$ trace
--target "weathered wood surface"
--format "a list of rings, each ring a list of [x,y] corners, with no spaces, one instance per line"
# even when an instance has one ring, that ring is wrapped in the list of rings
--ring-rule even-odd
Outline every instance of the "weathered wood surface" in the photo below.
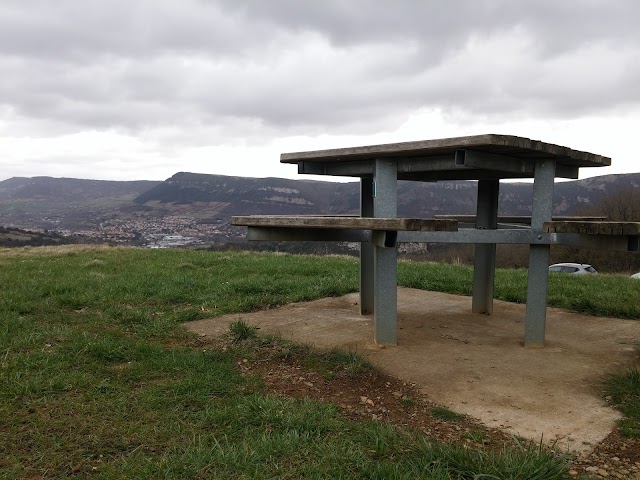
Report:
[[[552,221],[544,223],[544,231],[550,233],[574,233],[600,235],[640,235],[640,222],[602,222],[598,221],[594,222],[578,221]]]
[[[458,222],[454,220],[440,219],[396,218],[370,218],[342,216],[273,216],[257,215],[255,216],[232,216],[230,224],[240,226],[287,228],[314,228],[337,229],[382,230],[399,231],[457,231]]]
[[[555,158],[559,164],[581,167],[591,167],[608,166],[612,163],[610,158],[595,154],[571,149],[570,148],[521,137],[505,135],[489,134],[482,135],[386,144],[314,151],[286,153],[281,154],[281,163],[318,162],[348,162],[378,158],[392,157],[397,159],[404,158],[445,155],[449,154],[454,155],[456,150],[465,149],[470,149],[482,152],[515,157],[519,159],[543,159]]]
[[[585,222],[606,221],[606,217],[590,216],[553,216],[552,221],[581,221]],[[531,224],[531,216],[498,216],[498,223],[505,223],[529,225]],[[440,215],[434,215],[434,218],[439,219],[451,219],[463,223],[476,223],[476,215],[448,215],[442,214]]]

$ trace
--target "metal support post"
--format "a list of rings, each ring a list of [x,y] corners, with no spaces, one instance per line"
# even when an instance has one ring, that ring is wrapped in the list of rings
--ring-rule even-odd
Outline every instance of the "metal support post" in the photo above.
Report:
[[[548,270],[550,251],[550,245],[530,245],[526,310],[524,342],[525,347],[544,347],[548,281]],[[531,229],[533,233],[542,232],[544,222],[551,220],[553,205],[554,181],[556,166],[556,160],[538,160],[535,166],[533,192]]]
[[[397,247],[387,248],[374,244],[374,334],[375,342],[379,345],[397,345]],[[373,216],[380,218],[395,218],[397,214],[397,166],[395,162],[376,158],[375,162],[373,182]]]
[[[475,244],[474,257],[472,313],[493,314],[493,301],[495,270],[496,250],[496,244],[486,243],[482,244]],[[499,186],[499,180],[479,180],[478,188],[476,229],[485,230],[497,230],[497,221]]]
[[[372,242],[362,242],[360,245],[360,314],[366,315],[374,313],[374,248]],[[373,179],[370,177],[363,177],[360,181],[360,217],[374,217],[373,198]]]

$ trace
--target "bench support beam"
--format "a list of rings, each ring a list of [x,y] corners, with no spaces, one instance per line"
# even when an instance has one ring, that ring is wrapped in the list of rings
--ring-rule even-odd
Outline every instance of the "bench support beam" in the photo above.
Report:
[[[397,345],[397,250],[395,246],[388,248],[373,244],[374,260],[374,338],[377,345]],[[377,158],[374,163],[373,190],[373,217],[392,218],[397,217],[397,168],[395,162]]]
[[[529,255],[527,296],[524,343],[524,347],[544,347],[545,333],[548,280],[548,270],[550,254],[550,245],[531,245]],[[536,160],[534,180],[531,229],[533,233],[542,233],[544,229],[544,223],[551,220],[553,208],[554,180],[556,165],[556,160]]]
[[[360,248],[360,311],[361,315],[366,315],[373,314],[374,310],[374,248],[372,243],[361,243]],[[373,217],[373,179],[370,177],[363,177],[360,181],[360,217]]]
[[[481,243],[475,244],[474,257],[472,312],[482,314],[493,314],[494,281],[495,277],[496,243]],[[499,188],[499,180],[479,180],[478,188],[476,230],[497,230],[497,219]]]

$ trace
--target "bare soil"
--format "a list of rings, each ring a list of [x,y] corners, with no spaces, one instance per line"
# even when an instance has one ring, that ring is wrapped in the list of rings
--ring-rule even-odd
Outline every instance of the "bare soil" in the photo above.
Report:
[[[270,394],[295,398],[306,397],[338,405],[347,416],[356,419],[383,419],[392,423],[422,430],[425,434],[443,441],[499,447],[519,437],[549,444],[576,455],[571,474],[618,478],[640,478],[640,441],[619,436],[615,426],[620,414],[602,399],[600,384],[607,373],[624,370],[635,363],[640,339],[640,322],[616,319],[588,317],[553,308],[548,309],[546,347],[541,349],[527,349],[522,346],[524,306],[496,301],[492,316],[470,314],[470,298],[411,289],[399,289],[399,346],[380,348],[373,343],[373,319],[358,315],[357,294],[289,305],[275,309],[247,314],[237,314],[189,323],[188,328],[201,336],[202,341],[212,341],[228,332],[229,323],[241,319],[260,328],[262,333],[278,335],[286,339],[310,344],[318,348],[338,348],[359,353],[380,369],[357,376],[336,375],[329,378],[305,366],[295,357],[268,356],[259,361],[238,359],[239,369],[262,376]],[[433,409],[439,405],[464,415],[461,419],[447,420],[434,416]]]

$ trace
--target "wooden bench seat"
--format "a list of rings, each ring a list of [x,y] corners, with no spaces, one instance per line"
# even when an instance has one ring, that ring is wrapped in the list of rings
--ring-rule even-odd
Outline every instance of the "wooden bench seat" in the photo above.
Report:
[[[640,222],[620,222],[598,221],[552,221],[544,223],[544,231],[550,233],[567,233],[578,234],[601,235],[634,236],[640,235]]]
[[[605,221],[607,217],[593,216],[553,216],[552,221],[581,221],[586,222]],[[531,216],[508,216],[500,215],[497,219],[498,223],[530,225],[531,223]],[[434,215],[434,218],[439,219],[451,219],[463,223],[475,223],[477,219],[477,215],[459,215],[455,214],[451,215],[439,214],[441,215]]]
[[[232,216],[230,224],[238,226],[276,228],[287,228],[339,229],[388,231],[457,231],[459,222],[449,219],[390,218],[372,218],[348,216],[279,216],[257,215],[255,216]]]

